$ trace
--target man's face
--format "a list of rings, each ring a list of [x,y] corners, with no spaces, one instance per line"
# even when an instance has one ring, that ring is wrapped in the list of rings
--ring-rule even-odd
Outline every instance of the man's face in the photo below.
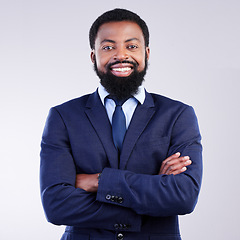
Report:
[[[117,61],[121,61],[126,60],[134,62],[137,64],[137,71],[143,71],[145,66],[145,54],[147,54],[147,60],[149,57],[149,48],[145,47],[145,43],[143,34],[141,29],[136,23],[128,21],[123,21],[121,22],[111,22],[103,24],[99,29],[95,42],[95,48],[92,52],[91,56],[93,63],[96,59],[96,63],[99,71],[106,73],[108,69],[108,65],[113,64]],[[128,76],[132,73],[133,69],[133,64],[116,64],[111,66],[111,73],[116,76],[120,77],[124,77]]]
[[[122,92],[122,96],[120,92],[119,98],[128,97],[129,94],[136,93],[138,87],[142,82],[147,68],[146,64],[149,57],[149,48],[145,46],[144,36],[140,27],[136,23],[128,21],[124,21],[120,22],[111,22],[103,24],[99,29],[95,42],[95,48],[91,53],[91,58],[95,66],[96,71],[101,80],[102,85],[113,95],[118,95],[114,90]]]

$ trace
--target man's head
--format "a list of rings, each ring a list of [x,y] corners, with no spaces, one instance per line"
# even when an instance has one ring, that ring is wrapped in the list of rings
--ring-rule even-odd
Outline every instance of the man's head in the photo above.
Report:
[[[125,9],[120,9],[116,8],[116,9],[108,11],[99,16],[92,25],[89,32],[89,38],[90,46],[92,50],[95,48],[95,42],[97,35],[99,29],[101,25],[105,24],[103,23],[116,22],[127,21],[134,22],[139,25],[143,33],[144,38],[145,42],[145,46],[148,47],[149,45],[149,31],[147,26],[144,20],[140,18],[137,14]]]
[[[94,68],[101,81],[102,84],[110,94],[114,95],[118,98],[121,99],[129,97],[137,92],[139,86],[141,85],[147,70],[147,64],[149,56],[149,36],[148,29],[144,21],[136,14],[124,9],[115,9],[105,13],[98,18],[93,24],[90,30],[90,45],[92,49],[91,56],[92,61],[94,64]]]

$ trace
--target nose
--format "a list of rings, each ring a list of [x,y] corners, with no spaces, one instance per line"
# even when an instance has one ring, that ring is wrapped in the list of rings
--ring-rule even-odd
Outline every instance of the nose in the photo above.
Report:
[[[114,59],[114,60],[118,60],[120,61],[127,60],[129,57],[127,51],[128,50],[124,47],[119,47],[121,48],[118,48],[114,56],[113,55]]]

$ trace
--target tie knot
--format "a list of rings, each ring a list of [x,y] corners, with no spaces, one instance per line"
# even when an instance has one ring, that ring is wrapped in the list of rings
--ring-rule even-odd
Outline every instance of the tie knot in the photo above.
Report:
[[[122,106],[124,103],[125,102],[130,98],[122,99],[124,100],[120,99],[122,100],[117,99],[115,96],[108,95],[110,96],[106,96],[109,98],[113,100],[114,100],[114,101],[117,107],[118,106]]]

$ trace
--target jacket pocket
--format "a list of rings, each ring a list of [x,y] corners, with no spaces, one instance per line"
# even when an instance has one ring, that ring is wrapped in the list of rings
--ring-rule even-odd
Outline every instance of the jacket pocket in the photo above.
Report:
[[[150,146],[154,145],[152,146],[156,145],[161,146],[159,145],[169,144],[170,140],[169,136],[166,136],[162,137],[154,138],[148,137],[150,138],[146,137],[142,138],[144,139],[139,139],[138,144],[141,144],[144,148],[147,145],[152,145]]]

